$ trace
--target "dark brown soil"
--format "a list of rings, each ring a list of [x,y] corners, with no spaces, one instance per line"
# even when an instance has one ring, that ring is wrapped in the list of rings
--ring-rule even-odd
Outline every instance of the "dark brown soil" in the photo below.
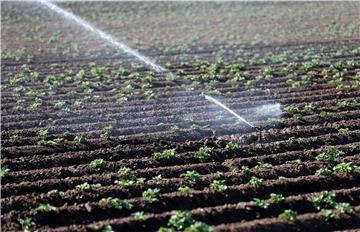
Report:
[[[300,44],[292,43],[279,45],[248,47],[231,45],[228,50],[246,49],[251,50],[242,56],[231,54],[223,58],[232,62],[238,58],[248,60],[255,56],[264,57],[270,52],[278,54],[290,50],[299,56],[286,58],[284,62],[266,60],[265,64],[249,64],[244,72],[238,71],[247,78],[236,86],[226,81],[233,78],[234,74],[209,74],[193,60],[176,58],[180,53],[168,54],[160,59],[160,63],[171,62],[171,72],[183,71],[178,75],[183,78],[193,75],[201,78],[192,91],[164,78],[165,74],[152,74],[159,78],[150,89],[156,94],[157,100],[147,100],[139,80],[151,74],[149,70],[132,70],[130,64],[133,60],[127,57],[108,57],[68,59],[60,56],[45,60],[40,56],[30,62],[31,68],[41,74],[38,80],[17,84],[11,82],[16,74],[22,73],[26,60],[2,59],[1,130],[1,166],[9,168],[9,173],[1,179],[1,230],[6,231],[18,231],[22,228],[17,220],[29,217],[35,222],[30,231],[90,231],[94,224],[101,229],[108,224],[116,231],[155,231],[166,224],[175,210],[189,210],[195,219],[211,225],[215,231],[322,231],[360,229],[360,158],[360,112],[359,65],[355,67],[347,66],[347,61],[360,61],[360,56],[351,52],[358,46],[359,40],[337,42],[316,42]],[[63,84],[52,94],[38,97],[43,102],[41,108],[33,110],[26,107],[35,100],[27,91],[48,92],[49,88],[42,82],[50,75],[61,75],[74,77],[82,68],[88,75],[84,84],[105,83],[94,87],[90,95],[83,92],[84,88],[75,80]],[[314,206],[312,198],[327,191],[334,193],[336,202],[348,202],[353,208],[352,212],[340,213],[337,220],[328,220]],[[209,78],[215,82],[223,103],[261,128],[261,137],[255,129],[236,123],[232,117],[210,103],[201,94],[209,85]],[[312,74],[303,69],[304,62],[309,62],[314,58],[303,53],[308,48],[327,62],[313,68],[314,75],[308,85],[291,87],[287,80],[298,80],[303,76]],[[281,103],[282,115],[273,121],[264,115],[256,115],[257,107],[270,103]],[[98,200],[109,197],[124,199],[133,204],[132,210],[119,210],[101,205]],[[127,187],[121,187],[114,182],[127,177],[117,171],[124,167],[129,167],[136,178],[145,178],[144,183],[137,183]],[[116,93],[131,79],[136,79],[132,84],[139,93],[129,94],[129,101],[118,103]],[[116,62],[121,58],[123,67],[138,73],[140,78],[126,76],[113,80],[111,72],[119,67]],[[205,45],[202,53],[195,48],[186,54],[198,54],[212,62],[213,54],[221,45]],[[319,175],[317,171],[322,168],[333,170],[334,166],[349,162],[355,166],[354,170]],[[159,200],[150,204],[146,202],[143,192],[150,188],[159,188],[161,193]],[[167,160],[155,160],[151,154],[174,148],[177,155]],[[332,149],[343,152],[332,161],[315,159],[318,155]],[[98,66],[106,66],[106,72],[99,77],[91,76],[89,62],[95,61]],[[194,155],[203,147],[209,147],[213,149],[209,159],[201,163]],[[195,184],[179,176],[187,171],[196,171],[202,176]],[[294,222],[277,217],[288,208],[299,213]],[[89,164],[96,159],[106,160],[106,167],[104,171],[94,170]],[[276,70],[269,79],[255,80],[269,65]],[[225,180],[227,188],[223,191],[210,188],[212,181],[220,179]],[[149,216],[145,221],[137,221],[130,215],[139,211],[145,211]],[[56,206],[55,210],[47,213],[36,210],[40,203]],[[98,183],[100,187],[81,191],[75,187],[86,182],[91,184]],[[269,198],[271,193],[283,194],[285,202],[280,205]],[[255,197],[270,203],[266,209],[257,208],[253,203]],[[293,78],[286,70],[287,65],[292,62],[296,65]],[[55,189],[68,195],[64,198],[47,193]],[[104,127],[113,126],[110,137],[104,139]],[[179,187],[192,187],[191,196],[180,192]],[[342,75],[341,85],[328,80],[333,76]],[[149,49],[146,53],[153,56],[162,55],[161,50]],[[61,101],[66,101],[67,110],[60,110],[55,107]],[[61,138],[61,143],[44,145],[38,142],[49,142]],[[76,142],[78,134],[87,137],[85,142]],[[348,53],[334,57],[333,53],[341,49]],[[256,186],[250,183],[255,177],[263,180]],[[238,143],[238,147],[231,149],[227,146],[230,141]],[[297,107],[296,113],[284,110],[289,106]],[[84,100],[81,107],[73,106],[76,100]],[[40,130],[48,130],[48,134],[42,137],[38,135]],[[343,66],[340,71],[334,71],[339,61]],[[246,81],[257,81],[251,87],[247,86]],[[310,104],[317,109],[311,110],[305,109]],[[99,96],[95,99],[84,101],[90,96]],[[354,103],[345,106],[340,104],[345,101]],[[23,105],[15,111],[20,99]],[[27,88],[25,92],[20,91],[22,85]],[[326,76],[324,71],[334,72]],[[65,75],[67,69],[74,71]]]

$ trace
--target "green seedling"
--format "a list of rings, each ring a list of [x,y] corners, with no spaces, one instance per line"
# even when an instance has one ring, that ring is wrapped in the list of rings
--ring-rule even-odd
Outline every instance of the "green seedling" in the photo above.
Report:
[[[102,133],[100,135],[101,138],[107,140],[109,140],[114,129],[112,125],[108,125],[110,126],[105,127],[102,129]]]
[[[315,174],[319,176],[324,176],[329,175],[333,172],[328,168],[324,167],[325,168],[319,168],[316,172]]]
[[[148,190],[144,191],[142,195],[146,199],[147,203],[152,203],[158,201],[160,196],[161,196],[160,189],[157,188],[153,189],[149,188]]]
[[[21,218],[19,219],[18,220],[22,228],[22,230],[27,231],[32,227],[36,225],[35,224],[31,218],[27,217],[22,219]]]
[[[329,209],[323,209],[322,208],[321,213],[324,217],[326,221],[335,220],[339,219],[338,218],[338,217],[333,210]]]
[[[199,160],[201,162],[205,162],[209,160],[213,151],[213,148],[208,147],[204,146],[206,147],[202,147],[198,150],[200,151],[195,152],[195,158]]]
[[[263,162],[258,162],[258,164],[253,168],[258,169],[271,169],[273,166],[271,164]]]
[[[168,224],[168,226],[169,226],[173,228],[177,230],[175,231],[182,231],[189,227],[190,226],[195,223],[195,221],[192,217],[192,214],[188,211],[176,211],[175,214],[170,217]]]
[[[44,213],[44,212],[46,213],[54,211],[57,209],[56,207],[49,204],[44,204],[40,203],[38,207],[36,209],[37,212],[41,212]]]
[[[185,194],[187,196],[192,196],[193,189],[187,186],[183,187],[179,187],[178,191]]]
[[[351,132],[349,129],[350,128],[340,128],[338,131],[339,134],[345,136],[349,136]]]
[[[195,223],[191,225],[187,228],[186,227],[185,232],[213,232],[213,228],[207,224],[202,222],[195,222]]]
[[[82,191],[94,189],[101,187],[101,184],[90,184],[86,182],[82,184],[80,184],[75,186],[75,189]]]
[[[210,183],[210,188],[215,190],[222,191],[226,190],[228,188],[226,184],[225,185],[225,180],[213,180],[211,184]]]
[[[180,174],[180,178],[183,178],[187,180],[190,184],[194,184],[201,179],[201,175],[196,171],[195,170],[193,171],[188,171],[185,173]]]
[[[142,211],[140,211],[138,212],[132,213],[131,216],[133,219],[133,220],[143,222],[141,221],[146,221],[149,217],[150,216]]]
[[[297,165],[301,164],[301,160],[299,159],[296,159],[288,161],[284,162],[287,164]]]
[[[284,203],[285,201],[285,197],[283,195],[279,194],[271,193],[270,196],[271,200],[272,200],[276,203],[281,204],[279,203]]]
[[[103,159],[96,159],[92,161],[91,161],[90,165],[89,165],[91,169],[93,169],[97,171],[102,171],[106,170],[106,168],[107,162]]]
[[[87,142],[87,140],[85,136],[83,135],[77,135],[76,137],[75,135],[74,141],[80,144],[83,144]]]
[[[314,206],[317,210],[329,208],[334,208],[335,204],[336,205],[335,199],[335,195],[336,194],[325,191],[327,192],[325,192],[317,196],[313,197],[312,201]]]
[[[329,147],[326,152],[320,153],[317,157],[316,155],[316,160],[323,161],[328,161],[333,162],[339,157],[344,154],[344,152],[337,149],[337,148]]]
[[[352,164],[352,162],[347,162],[349,163],[343,163],[337,164],[337,165],[333,167],[333,171],[336,172],[349,173],[353,172],[357,170],[360,170],[360,167],[356,165]]]
[[[234,142],[229,142],[226,146],[226,148],[230,150],[234,150],[239,148],[239,144],[238,144]]]
[[[129,202],[126,200],[120,200],[119,198],[115,198],[110,197],[106,198],[102,198],[99,202],[100,205],[105,205],[111,208],[115,208],[116,209],[121,210],[125,209],[130,210],[133,208],[133,205]]]
[[[164,160],[169,159],[175,157],[176,153],[176,150],[174,149],[167,149],[169,150],[165,150],[162,152],[156,152],[152,154],[152,157],[157,160]]]
[[[68,197],[67,193],[62,191],[60,191],[56,189],[52,190],[51,190],[46,194],[49,196],[57,196],[61,198],[62,199],[67,199]]]
[[[298,215],[298,213],[297,212],[290,209],[288,209],[286,210],[278,216],[280,217],[278,218],[283,218],[289,220],[289,221],[293,221],[296,220],[296,219]]]
[[[256,198],[254,198],[254,205],[259,208],[263,209],[267,209],[269,205],[268,203],[263,200]]]
[[[2,166],[1,165],[0,172],[0,177],[3,178],[9,175],[10,171],[10,169],[6,167]]]
[[[250,185],[255,186],[259,186],[263,183],[263,179],[255,177],[256,176],[252,176],[249,182]]]
[[[339,210],[341,214],[342,213],[353,213],[354,211],[354,207],[349,204],[351,203],[345,202],[339,202],[341,203],[337,203],[335,206],[335,209]]]

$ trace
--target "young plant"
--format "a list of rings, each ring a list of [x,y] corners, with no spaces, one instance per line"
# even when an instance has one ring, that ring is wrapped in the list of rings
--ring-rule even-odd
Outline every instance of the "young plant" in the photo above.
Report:
[[[325,192],[317,196],[313,197],[312,201],[314,206],[317,210],[328,208],[334,208],[335,204],[336,205],[335,199],[335,195],[336,194],[325,191]]]
[[[228,188],[226,184],[225,185],[225,180],[213,180],[211,184],[210,183],[210,188],[215,190],[222,191],[226,190]]]
[[[255,177],[256,176],[252,176],[249,182],[250,185],[255,186],[259,186],[263,183],[263,179]]]
[[[293,105],[290,105],[283,108],[284,111],[289,113],[291,114],[295,114],[300,112],[298,108],[299,107],[297,107]]]
[[[214,173],[212,173],[212,175],[213,177],[219,179],[217,178],[221,178],[223,176],[223,172],[218,171]]]
[[[252,171],[251,170],[248,166],[244,165],[243,166],[242,165],[240,169],[243,174],[248,174]]]
[[[353,213],[354,211],[354,207],[349,204],[351,203],[343,202],[339,202],[341,203],[336,203],[335,208],[341,212],[339,213]]]
[[[158,98],[152,90],[148,90],[144,92],[144,96],[145,96],[147,100],[152,101],[157,100],[157,98]]]
[[[186,173],[182,173],[180,174],[180,178],[185,178],[190,184],[194,184],[201,179],[201,175],[196,171],[195,170],[193,171],[187,171]]]
[[[37,132],[38,136],[42,138],[42,139],[46,138],[49,134],[48,130],[46,129],[42,130],[40,130]]]
[[[226,146],[226,148],[230,150],[234,150],[239,148],[239,144],[238,144],[234,142],[230,141]]]
[[[317,157],[316,155],[316,160],[323,161],[328,161],[333,162],[339,157],[344,154],[344,152],[337,149],[337,148],[329,147],[326,152],[320,153]]]
[[[345,162],[338,164],[337,165],[333,167],[333,171],[335,172],[350,173],[360,169],[360,167],[356,165],[353,165],[352,162],[344,163]]]
[[[1,166],[0,171],[0,178],[3,178],[9,174],[10,170],[10,169],[4,166]]]
[[[100,205],[105,205],[111,208],[115,208],[116,209],[121,210],[125,209],[130,210],[133,208],[133,205],[126,200],[120,200],[119,198],[115,198],[109,197],[107,198],[102,198],[99,202]]]
[[[152,178],[152,180],[157,181],[161,181],[163,178],[161,174],[157,175]]]
[[[102,75],[103,75],[103,74],[105,70],[105,68],[103,67],[98,67],[94,66],[96,67],[92,67],[90,71],[90,72],[93,76],[98,77]]]
[[[136,221],[146,221],[149,217],[150,216],[142,211],[138,211],[140,212],[136,212],[131,214],[132,218]]]
[[[160,195],[161,197],[160,189],[157,188],[153,189],[149,188],[148,190],[144,191],[142,195],[143,195],[148,203],[152,203],[159,200]]]
[[[284,212],[279,215],[279,218],[283,218],[289,220],[289,221],[293,221],[297,219],[295,218],[297,218],[298,214],[297,212],[290,209],[286,209],[288,210],[284,210]]]
[[[171,127],[170,130],[171,131],[175,133],[179,133],[180,131],[180,127],[176,125],[175,125]]]
[[[209,160],[213,151],[213,148],[212,148],[205,146],[206,147],[202,147],[198,150],[200,151],[195,152],[195,158],[199,160],[201,162],[205,162]]]
[[[102,232],[115,232],[110,225],[108,225],[104,226],[104,228],[102,230]]]
[[[285,202],[285,197],[283,195],[279,194],[271,193],[270,196],[271,200],[272,200],[276,203],[280,204]]]
[[[134,184],[142,184],[144,183],[146,179],[144,178],[138,178],[133,174],[131,169],[127,167],[123,167],[117,172],[123,175],[124,177],[123,179],[117,180],[116,179],[115,184],[119,185],[121,187],[126,187],[130,186]]]
[[[272,165],[268,163],[262,162],[258,162],[256,166],[253,168],[258,169],[271,169],[272,167]]]
[[[263,200],[256,198],[254,198],[254,205],[259,208],[264,209],[268,208],[269,204]]]
[[[22,230],[27,231],[32,227],[35,225],[35,224],[31,218],[27,217],[23,218],[25,219],[20,219],[22,218],[18,219],[18,220],[22,228]]]
[[[49,146],[56,146],[60,145],[64,143],[64,139],[62,138],[56,138],[52,140],[45,140],[43,139],[37,142],[38,145]]]
[[[187,232],[213,232],[213,228],[207,224],[202,222],[195,222],[195,223],[191,225],[187,228],[184,230]]]
[[[325,111],[321,111],[319,114],[320,117],[325,119],[329,117],[329,113]]]
[[[107,140],[109,140],[114,129],[112,125],[108,125],[110,126],[105,127],[102,129],[102,133],[100,135],[101,138]]]
[[[75,186],[76,189],[82,191],[93,189],[101,187],[101,184],[89,184],[88,182],[84,182],[86,183],[80,184]]]
[[[324,167],[323,168],[319,168],[316,172],[315,174],[319,176],[324,176],[329,175],[333,172],[328,168]]]
[[[339,219],[338,218],[338,217],[333,210],[329,209],[323,209],[322,208],[321,213],[324,217],[326,221],[335,220]]]
[[[124,179],[116,180],[114,183],[121,187],[128,187],[134,185],[136,182],[136,178],[132,179]]]
[[[77,135],[76,137],[75,135],[74,141],[80,144],[83,144],[87,142],[87,140],[85,136],[83,135]]]
[[[349,136],[351,132],[349,129],[350,128],[340,128],[338,131],[339,134],[345,136]]]
[[[68,197],[67,193],[62,191],[60,191],[56,189],[52,190],[51,190],[46,194],[49,196],[57,196],[61,198],[62,199],[67,199]]]
[[[192,216],[191,212],[187,211],[177,211],[174,215],[173,214],[169,220],[168,225],[169,226],[173,228],[177,231],[182,231],[189,227],[196,222],[194,220],[192,217]]]
[[[133,176],[132,171],[132,169],[128,167],[123,167],[117,172],[126,177],[130,177]]]
[[[45,213],[44,212],[46,213],[51,212],[56,210],[56,207],[49,204],[44,204],[40,203],[38,207],[36,209],[37,212],[41,212]]]
[[[350,107],[351,107],[351,102],[346,100],[341,101],[337,102],[337,105],[339,108],[346,109]]]
[[[187,186],[183,187],[179,187],[178,191],[185,194],[187,196],[192,196],[192,193],[193,189]]]
[[[157,160],[161,160],[168,159],[175,157],[176,153],[176,150],[174,149],[168,149],[161,152],[156,152],[152,154],[152,157]]]
[[[92,161],[89,166],[90,166],[90,168],[95,170],[98,171],[102,171],[106,170],[106,168],[107,162],[103,159],[96,159]]]
[[[310,104],[306,104],[304,107],[304,109],[307,111],[314,112],[319,109],[317,108],[319,107],[312,105],[314,104],[309,103]]]
[[[287,164],[297,165],[301,164],[301,160],[299,159],[296,159],[288,161],[284,162]]]

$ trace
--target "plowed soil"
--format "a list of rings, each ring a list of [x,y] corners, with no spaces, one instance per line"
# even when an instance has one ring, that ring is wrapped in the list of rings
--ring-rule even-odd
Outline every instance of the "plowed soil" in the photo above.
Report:
[[[21,231],[18,219],[31,218],[34,223],[29,230],[46,231],[89,231],[96,226],[100,231],[109,224],[114,231],[157,231],[161,226],[166,227],[169,219],[175,210],[190,210],[194,219],[208,224],[216,231],[320,231],[360,229],[360,48],[358,39],[339,40],[289,43],[269,45],[240,45],[204,44],[190,48],[187,52],[163,54],[161,47],[141,51],[164,65],[168,63],[169,72],[179,77],[175,81],[169,79],[169,73],[155,73],[145,67],[133,67],[134,59],[124,56],[83,57],[71,58],[60,56],[36,56],[31,61],[3,58],[1,65],[2,76],[1,111],[2,166],[10,170],[1,180],[1,230],[6,231]],[[352,210],[341,213],[339,209],[327,208],[337,215],[337,219],[325,217],[324,212],[314,207],[313,198],[327,191],[334,193],[336,202],[348,202]],[[237,121],[229,114],[205,99],[202,94],[212,95],[260,128],[261,134],[257,130]],[[131,210],[121,210],[102,205],[98,201],[108,197],[127,200],[134,205]],[[128,177],[119,171],[124,167],[131,168],[132,175],[146,180],[124,187],[115,182]],[[262,115],[258,107],[275,103],[280,104],[281,115]],[[161,194],[156,202],[148,203],[142,193],[150,188],[158,188]],[[177,154],[169,159],[157,160],[152,154],[174,148]],[[179,175],[193,170],[200,174],[200,179],[193,184]],[[195,154],[203,147],[211,147],[210,157],[202,163]],[[289,208],[298,214],[295,220],[288,220],[278,216]],[[106,161],[104,170],[96,170],[89,164],[98,158]],[[316,156],[336,151],[340,154],[333,160],[321,160]],[[227,188],[222,191],[211,187],[214,180],[223,180]],[[277,203],[269,197],[271,193],[282,194],[285,199],[283,203]],[[42,203],[56,207],[50,212],[40,212],[37,208]],[[149,215],[144,221],[136,220],[132,214],[141,211]],[[96,188],[80,190],[78,185],[85,183],[102,185]],[[352,169],[336,171],[336,165],[350,163]],[[258,198],[269,204],[266,208],[257,207],[254,202]],[[221,49],[225,51],[221,61],[215,60],[214,54]],[[235,64],[245,64],[244,68],[229,71],[228,66]],[[180,192],[179,186],[192,188],[191,194]],[[63,191],[66,197],[51,193],[52,190]],[[326,168],[331,172],[320,176],[319,171]],[[236,148],[229,148],[229,142],[238,144]],[[94,66],[104,70],[95,73]],[[39,72],[38,78],[32,78],[34,72]],[[262,183],[252,184],[256,177]],[[105,134],[107,126],[111,126],[110,132]],[[156,80],[143,81],[150,76]],[[255,57],[260,63],[249,61]],[[80,134],[86,140],[78,141]],[[133,89],[124,91],[130,84]],[[119,68],[129,72],[124,74]],[[195,54],[202,58],[194,59]]]

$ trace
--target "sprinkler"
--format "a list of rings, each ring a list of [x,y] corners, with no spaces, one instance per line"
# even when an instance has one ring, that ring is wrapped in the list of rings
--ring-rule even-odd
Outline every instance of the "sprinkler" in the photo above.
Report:
[[[262,137],[262,128],[260,127],[256,127],[252,124],[239,115],[235,112],[219,101],[212,97],[207,95],[204,95],[206,99],[213,102],[214,103],[227,111],[246,124],[252,128],[254,128],[258,134],[258,140],[260,144]]]
[[[262,141],[262,128],[258,126],[256,127],[254,127],[256,131],[256,132],[258,135],[258,142],[261,143]]]

